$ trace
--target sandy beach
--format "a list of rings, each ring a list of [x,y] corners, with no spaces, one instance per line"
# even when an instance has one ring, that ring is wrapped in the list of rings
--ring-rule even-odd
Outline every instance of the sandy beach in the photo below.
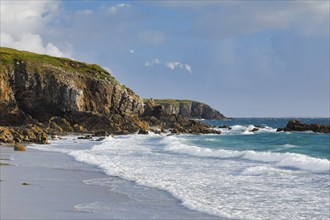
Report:
[[[0,146],[1,170],[0,176],[1,200],[0,219],[217,219],[217,217],[210,216],[206,214],[190,210],[181,205],[179,201],[166,192],[157,189],[140,186],[128,181],[115,177],[111,177],[103,173],[99,168],[75,161],[69,156],[60,153],[54,152],[41,151],[29,148],[26,152],[19,152],[13,151],[13,148]],[[108,184],[100,185],[96,184],[100,179]]]

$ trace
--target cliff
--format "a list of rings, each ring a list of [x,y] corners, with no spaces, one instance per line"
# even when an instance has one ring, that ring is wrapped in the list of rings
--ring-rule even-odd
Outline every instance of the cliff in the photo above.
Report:
[[[213,119],[222,120],[227,118],[217,110],[212,108],[208,105],[200,102],[189,100],[185,100],[163,99],[144,99],[145,105],[149,102],[154,103],[151,105],[158,105],[163,106],[164,110],[170,114],[178,115],[189,118],[196,119],[209,119],[209,120]]]
[[[122,85],[109,73],[97,65],[79,62],[64,58],[60,58],[43,55],[6,48],[0,48],[0,125],[21,125],[29,123],[34,120],[43,123],[48,123],[55,116],[62,117],[72,126],[81,126],[90,131],[104,130],[105,129],[112,133],[117,132],[133,132],[137,131],[143,127],[143,123],[138,119],[137,115],[143,113],[143,100],[131,90]]]
[[[187,103],[181,101],[174,105],[164,105],[161,110],[158,105],[145,107],[142,99],[130,89],[121,84],[108,72],[96,64],[88,64],[68,59],[49,56],[6,48],[0,48],[0,142],[25,142],[48,143],[48,135],[64,134],[68,132],[91,133],[98,135],[139,133],[144,134],[150,131],[158,132],[167,130],[173,133],[219,133],[210,126],[187,119],[191,118],[222,119],[224,116],[203,103],[191,102]]]

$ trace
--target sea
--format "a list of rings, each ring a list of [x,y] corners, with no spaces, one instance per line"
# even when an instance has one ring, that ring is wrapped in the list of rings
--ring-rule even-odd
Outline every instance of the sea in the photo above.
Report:
[[[178,200],[180,205],[193,210],[209,214],[224,219],[330,219],[330,134],[316,133],[310,131],[302,132],[276,132],[277,128],[285,127],[290,118],[239,118],[231,120],[204,120],[203,122],[219,127],[226,125],[232,128],[217,128],[222,134],[192,135],[188,134],[174,135],[162,134],[110,136],[100,141],[81,140],[74,136],[69,136],[64,140],[56,140],[47,145],[31,145],[34,149],[59,152],[70,155],[74,160],[95,166],[108,175],[128,181],[136,185],[154,188],[169,193]],[[308,123],[330,124],[330,118],[293,118]],[[86,184],[105,186],[110,184],[106,179],[86,180]],[[254,127],[259,130],[253,132]],[[136,190],[129,192],[134,194]]]

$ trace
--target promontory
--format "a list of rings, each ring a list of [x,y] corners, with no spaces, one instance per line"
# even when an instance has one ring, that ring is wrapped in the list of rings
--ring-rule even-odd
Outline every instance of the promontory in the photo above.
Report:
[[[213,127],[192,119],[226,119],[221,113],[205,104],[187,100],[144,100],[130,89],[120,83],[108,72],[96,64],[89,64],[65,58],[60,58],[7,48],[0,48],[0,142],[19,142],[26,141],[43,143],[47,141],[47,135],[71,132],[102,134],[123,134],[156,132],[189,133],[219,133]]]

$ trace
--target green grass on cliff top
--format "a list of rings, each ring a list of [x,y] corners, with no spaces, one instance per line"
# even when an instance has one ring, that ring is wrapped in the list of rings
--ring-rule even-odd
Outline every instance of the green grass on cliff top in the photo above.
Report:
[[[16,62],[21,61],[26,61],[33,65],[42,66],[39,64],[42,64],[59,68],[62,68],[67,71],[76,72],[84,74],[90,74],[99,79],[107,79],[111,81],[115,80],[109,73],[98,65],[94,64],[89,64],[72,60],[67,58],[63,58],[55,57],[47,55],[34,53],[25,51],[21,51],[9,48],[0,47],[0,56],[1,68],[10,65],[15,65]]]

